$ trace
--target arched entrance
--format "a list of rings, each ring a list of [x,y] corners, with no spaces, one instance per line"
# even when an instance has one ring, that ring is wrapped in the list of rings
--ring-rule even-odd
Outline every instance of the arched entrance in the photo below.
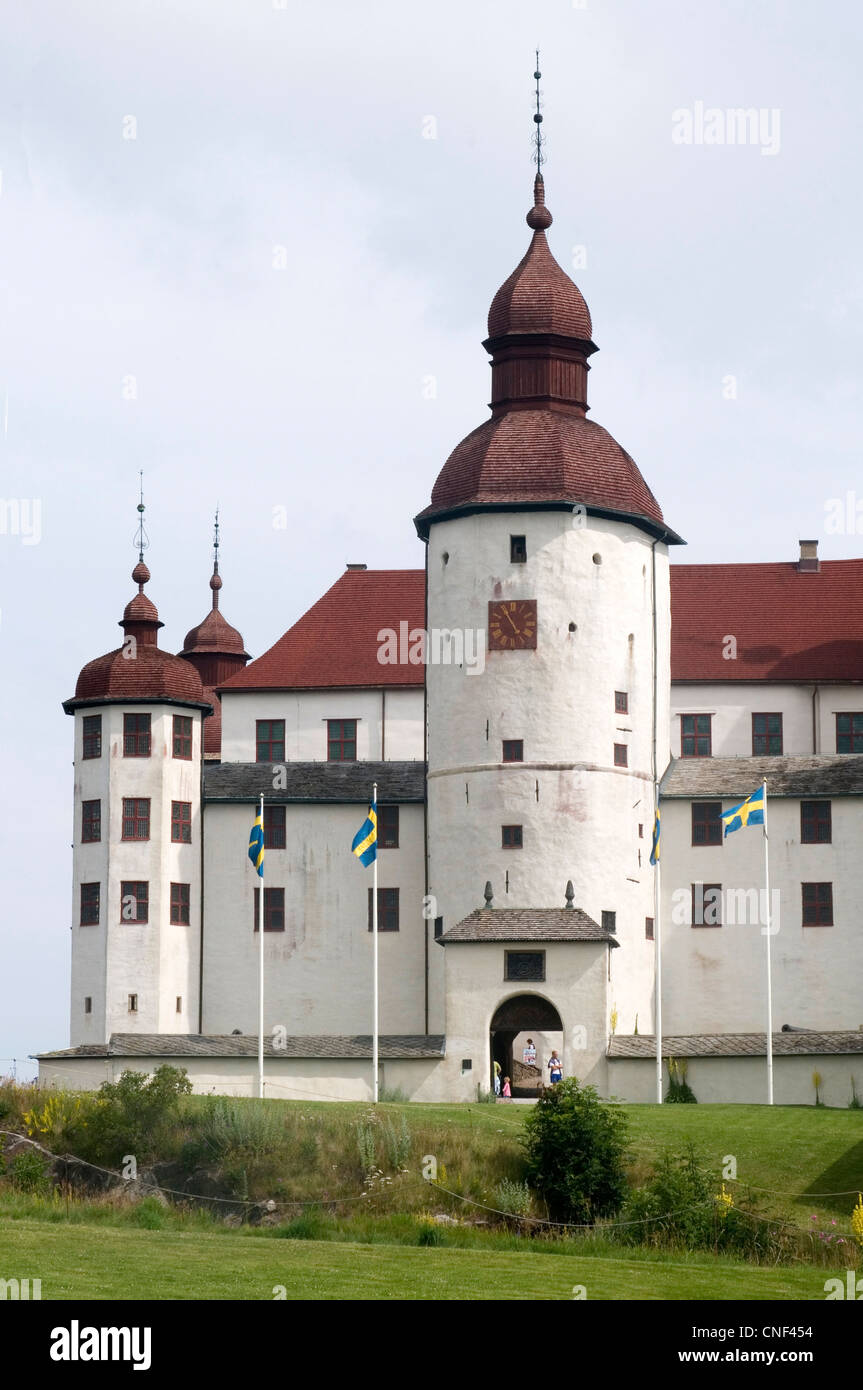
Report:
[[[544,1065],[554,1048],[563,1056],[563,1026],[559,1013],[549,1001],[541,996],[526,993],[508,997],[496,1010],[490,1025],[490,1050],[492,1061],[492,1086],[494,1075],[494,1061],[499,1063],[502,1076],[510,1076],[513,1097],[536,1097],[540,1084],[549,1077]],[[524,1063],[524,1049],[529,1038],[537,1049],[535,1063]]]

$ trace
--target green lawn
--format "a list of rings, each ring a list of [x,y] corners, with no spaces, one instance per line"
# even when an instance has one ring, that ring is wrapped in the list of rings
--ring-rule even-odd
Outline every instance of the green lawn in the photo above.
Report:
[[[280,1240],[254,1235],[164,1232],[76,1225],[47,1227],[43,1222],[23,1220],[0,1225],[0,1277],[42,1278],[42,1299],[195,1300],[271,1300],[281,1285],[288,1299],[455,1300],[523,1300],[527,1288],[542,1300],[572,1300],[575,1285],[585,1287],[587,1300],[821,1300],[831,1269],[760,1268],[707,1257],[663,1259],[622,1253],[621,1258]]]

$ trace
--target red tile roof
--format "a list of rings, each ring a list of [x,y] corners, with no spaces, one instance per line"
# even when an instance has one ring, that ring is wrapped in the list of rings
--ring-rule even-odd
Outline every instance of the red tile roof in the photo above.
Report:
[[[424,666],[409,664],[381,664],[378,659],[380,629],[392,628],[398,635],[402,621],[407,624],[406,632],[425,626],[425,605],[424,570],[349,570],[297,621],[274,646],[218,688],[228,691],[247,689],[320,689],[342,687],[423,686]]]
[[[534,234],[527,252],[517,267],[495,294],[488,316],[488,335],[492,339],[509,334],[554,334],[590,342],[592,326],[588,307],[579,289],[554,258],[547,244],[545,229],[552,223],[552,216],[544,204],[544,182],[541,174],[536,177],[534,188],[535,204],[526,219]]]
[[[819,572],[799,572],[795,563],[671,565],[672,638],[671,649],[672,680],[679,682],[745,680],[801,681],[863,680],[863,559],[822,562]],[[724,659],[723,648],[728,636],[736,638],[737,658]]]

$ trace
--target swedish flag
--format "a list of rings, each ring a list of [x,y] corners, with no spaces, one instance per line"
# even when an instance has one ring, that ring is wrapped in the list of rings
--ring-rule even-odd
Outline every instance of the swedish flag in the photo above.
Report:
[[[661,827],[659,810],[657,809],[655,813],[655,817],[652,840],[652,844],[649,862],[651,865],[655,865],[659,862],[660,856],[660,849]]]
[[[721,818],[725,827],[724,832],[725,836],[743,827],[750,825],[764,825],[764,819],[766,791],[765,783],[743,802],[721,813]]]
[[[265,855],[263,821],[260,811],[256,818],[250,833],[248,855],[259,876],[263,878],[264,874],[264,859]]]
[[[368,866],[376,860],[377,838],[377,823],[376,802],[373,798],[369,808],[368,816],[354,838],[352,844],[352,851],[364,866]]]

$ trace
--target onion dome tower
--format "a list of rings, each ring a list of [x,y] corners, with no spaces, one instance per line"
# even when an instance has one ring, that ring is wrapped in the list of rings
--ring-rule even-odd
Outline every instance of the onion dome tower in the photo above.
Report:
[[[190,1033],[199,1028],[199,970],[201,907],[201,782],[202,722],[213,710],[194,665],[158,647],[159,614],[144,589],[151,576],[143,555],[147,545],[143,500],[139,501],[138,560],[131,576],[139,588],[126,607],[121,621],[124,637],[122,646],[86,664],[79,675],[74,695],[62,707],[75,719],[71,1044],[105,1043],[113,1033]]]
[[[670,631],[668,545],[680,542],[631,456],[599,425],[587,419],[590,360],[597,351],[590,312],[582,293],[554,258],[546,238],[553,219],[546,205],[537,66],[536,165],[528,251],[491,300],[485,347],[491,358],[491,416],[456,446],[436,479],[429,504],[414,520],[426,544],[427,616],[428,887],[446,932],[469,915],[486,880],[495,884],[495,906],[541,913],[530,929],[543,932],[541,912],[559,906],[560,885],[572,880],[575,905],[619,943],[587,995],[578,974],[556,974],[556,945],[536,940],[543,957],[542,994],[564,1019],[567,1074],[600,1075],[607,1041],[606,991],[623,1018],[652,1016],[653,954],[645,944],[645,921],[653,914],[653,872],[648,863],[655,780],[664,771],[669,747]],[[472,1001],[459,1005],[468,958],[447,945],[446,966],[430,990],[455,1057],[487,1050],[487,1035],[470,1037]],[[489,1020],[513,990],[499,935],[495,946],[477,944],[471,989],[486,988]],[[588,1053],[575,1056],[567,1027],[580,1019],[587,1027]],[[453,633],[463,648],[453,655]]]
[[[250,658],[244,647],[242,635],[225,620],[219,609],[219,595],[223,582],[219,572],[219,520],[217,511],[215,515],[213,572],[209,584],[212,594],[212,608],[204,620],[187,633],[180,657],[194,667],[200,677],[206,698],[213,707],[213,713],[204,720],[204,760],[219,761],[221,751],[221,704],[215,689],[244,667]]]

